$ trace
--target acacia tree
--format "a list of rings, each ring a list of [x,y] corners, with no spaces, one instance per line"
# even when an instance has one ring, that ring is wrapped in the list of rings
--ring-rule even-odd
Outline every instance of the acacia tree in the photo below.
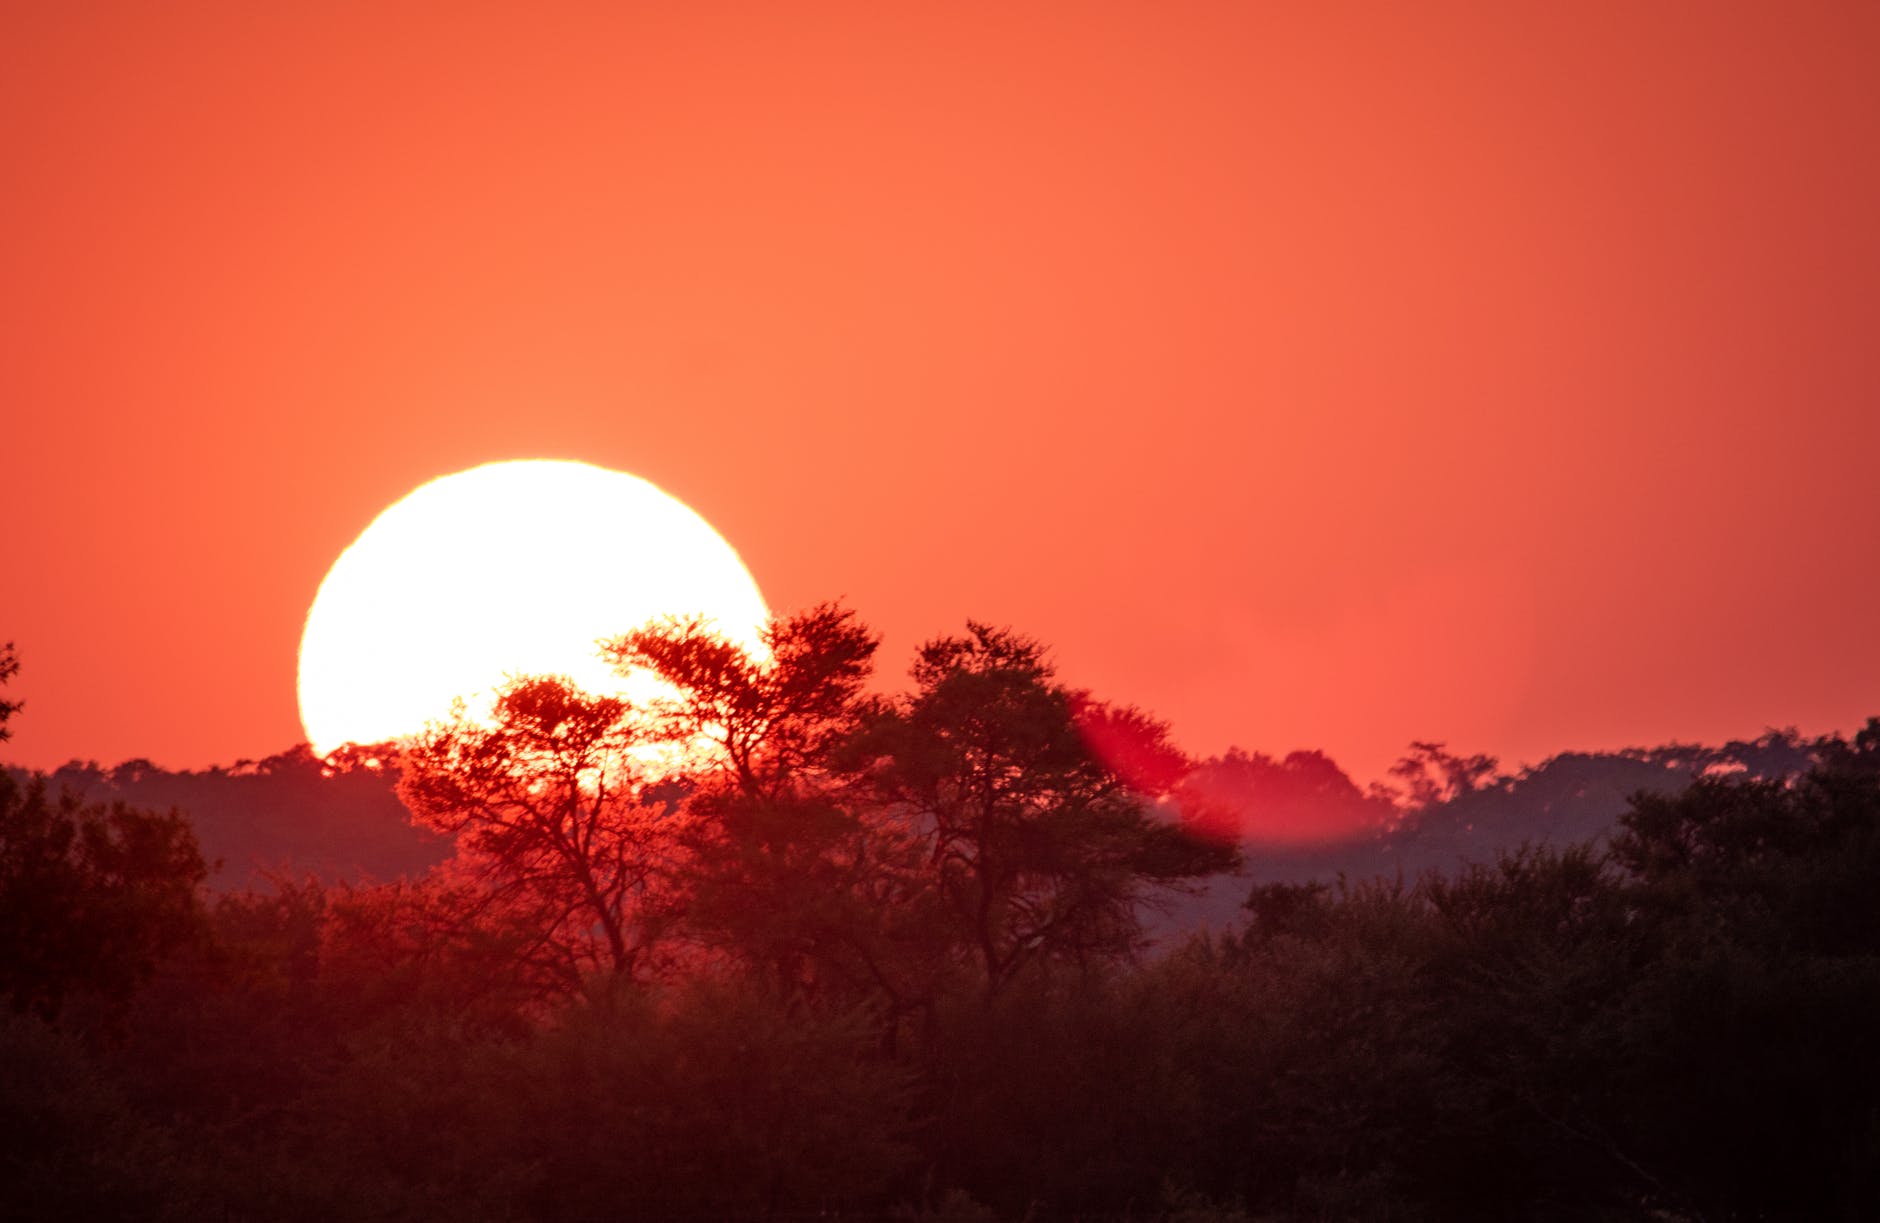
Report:
[[[913,670],[914,694],[877,705],[847,752],[877,803],[910,816],[919,835],[937,917],[956,959],[973,965],[989,996],[1000,992],[1030,965],[1055,962],[1086,964],[1130,953],[1141,944],[1139,904],[1157,893],[1233,866],[1235,853],[1152,816],[1142,788],[1170,783],[1178,774],[1164,727],[1136,712],[1115,710],[1058,684],[1039,644],[1004,629],[970,621],[966,636],[937,638],[920,648]],[[1113,750],[1125,731],[1132,750]]]
[[[1396,780],[1396,786],[1373,785],[1372,796],[1388,800],[1406,811],[1421,812],[1506,781],[1496,776],[1497,758],[1482,754],[1461,756],[1449,751],[1442,742],[1412,741],[1409,752],[1390,768],[1390,776]]]
[[[739,961],[783,995],[802,998],[838,991],[842,996],[873,995],[893,1014],[908,1009],[920,993],[917,957],[909,953],[921,890],[913,841],[901,824],[857,800],[851,778],[834,766],[842,748],[856,733],[878,638],[848,610],[826,604],[768,622],[755,655],[719,635],[702,619],[674,619],[647,625],[609,644],[605,653],[623,672],[645,667],[671,686],[673,696],[654,705],[662,737],[681,746],[692,766],[688,924],[702,938]]]
[[[419,823],[458,838],[454,873],[475,883],[464,919],[493,923],[524,935],[519,955],[567,991],[579,990],[592,976],[616,980],[645,979],[659,970],[678,911],[674,900],[684,849],[681,832],[688,815],[658,772],[642,722],[622,698],[588,695],[557,676],[514,680],[499,692],[487,723],[459,715],[413,739],[403,748],[400,795]]]
[[[878,638],[849,611],[833,604],[825,604],[785,617],[773,617],[760,632],[761,650],[755,655],[722,635],[703,617],[670,618],[648,624],[603,646],[603,656],[624,672],[644,667],[674,687],[674,697],[655,705],[664,738],[706,749],[691,758],[738,792],[753,799],[784,797],[798,790],[823,767],[832,746],[852,733],[863,686],[871,674]]]

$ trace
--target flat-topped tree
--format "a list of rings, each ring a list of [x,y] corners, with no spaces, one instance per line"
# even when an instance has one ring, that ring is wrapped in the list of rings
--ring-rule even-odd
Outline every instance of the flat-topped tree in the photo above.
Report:
[[[928,884],[956,960],[976,966],[988,994],[996,994],[1030,966],[1057,963],[1087,965],[1128,955],[1142,944],[1139,902],[1234,865],[1235,852],[1152,816],[1144,789],[1173,782],[1180,770],[1158,763],[1178,758],[1162,725],[1133,711],[1117,711],[1059,684],[1040,644],[1006,630],[971,621],[964,636],[938,638],[920,648],[912,673],[914,693],[877,706],[847,751],[876,804],[911,815],[923,849]],[[1131,751],[1118,753],[1118,731],[1127,728],[1133,736]]]
[[[778,797],[826,766],[831,747],[853,733],[862,690],[872,672],[878,637],[848,609],[825,604],[792,615],[772,617],[761,631],[762,656],[755,656],[702,617],[671,618],[645,625],[604,645],[603,656],[624,672],[645,668],[673,686],[677,696],[659,707],[665,735],[702,750],[696,761],[749,798]]]
[[[702,619],[673,619],[646,625],[610,643],[605,653],[623,671],[645,668],[672,686],[673,696],[654,705],[659,738],[678,745],[688,759],[691,861],[686,903],[689,928],[784,996],[873,997],[898,1013],[922,993],[920,959],[903,935],[917,925],[921,889],[916,848],[904,830],[857,791],[838,760],[860,726],[877,638],[850,610],[826,604],[769,620],[756,655],[726,639]]]

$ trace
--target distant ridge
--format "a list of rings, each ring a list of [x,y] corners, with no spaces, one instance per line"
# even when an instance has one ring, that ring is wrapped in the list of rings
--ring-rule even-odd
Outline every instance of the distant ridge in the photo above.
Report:
[[[450,855],[446,839],[414,827],[395,793],[396,772],[357,766],[341,771],[328,770],[303,745],[266,759],[200,771],[171,772],[139,759],[106,769],[93,762],[71,762],[48,775],[54,791],[69,790],[88,802],[121,801],[139,808],[182,811],[193,825],[205,857],[215,866],[209,886],[220,891],[266,886],[270,879],[315,877],[327,883],[382,881],[423,874]]]

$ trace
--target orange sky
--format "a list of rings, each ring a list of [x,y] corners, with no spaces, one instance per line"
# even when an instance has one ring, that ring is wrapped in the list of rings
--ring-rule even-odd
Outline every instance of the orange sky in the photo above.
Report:
[[[742,553],[774,606],[842,596],[883,631],[896,674],[917,640],[979,616],[1050,641],[1067,679],[1165,716],[1190,749],[1320,747],[1370,777],[1415,736],[1528,761],[1567,747],[1850,727],[1880,708],[1880,577],[1871,522],[1880,434],[1880,4],[1625,3],[1572,4],[484,5],[11,4],[0,17],[0,465],[5,481],[0,637],[18,642],[26,707],[4,756],[33,765],[145,755],[174,768],[271,753],[296,741],[295,652],[306,607],[333,557],[388,503],[430,477],[501,457],[572,457],[641,474],[698,508]]]

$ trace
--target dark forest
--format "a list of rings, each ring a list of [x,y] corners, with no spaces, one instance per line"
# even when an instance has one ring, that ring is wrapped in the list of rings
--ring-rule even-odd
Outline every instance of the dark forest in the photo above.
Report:
[[[829,605],[772,621],[762,665],[692,621],[658,622],[609,644],[611,662],[658,673],[674,695],[638,707],[542,676],[511,681],[486,719],[457,718],[404,742],[174,774],[143,761],[0,774],[0,1210],[6,1218],[485,1220],[684,1218],[1047,1220],[1867,1219],[1880,1192],[1880,718],[1853,734],[1561,755],[1527,768],[1414,742],[1387,783],[1362,789],[1320,752],[1188,759],[1153,715],[1067,686],[1041,643],[983,623],[921,646],[898,691],[876,682],[877,636],[848,610]],[[33,713],[12,648],[0,654],[0,726]]]

